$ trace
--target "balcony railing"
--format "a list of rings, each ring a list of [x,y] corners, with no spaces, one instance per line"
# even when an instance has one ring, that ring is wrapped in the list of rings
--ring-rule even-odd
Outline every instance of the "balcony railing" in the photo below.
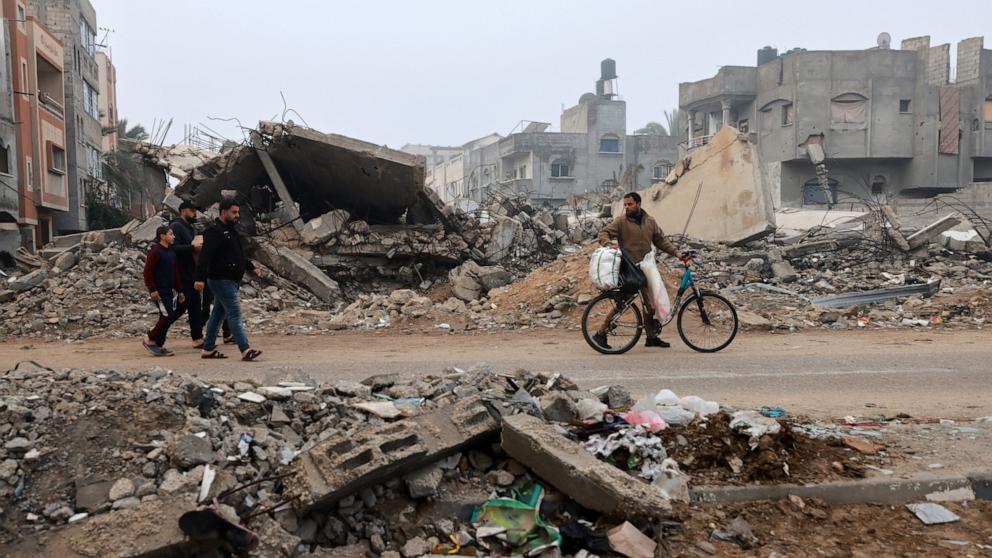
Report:
[[[52,113],[64,119],[64,109],[63,105],[59,103],[52,97],[45,92],[39,91],[38,94],[38,98],[41,104]]]
[[[698,136],[686,141],[679,144],[681,148],[687,151],[690,151],[694,149],[708,144],[714,136],[715,134],[710,135]]]

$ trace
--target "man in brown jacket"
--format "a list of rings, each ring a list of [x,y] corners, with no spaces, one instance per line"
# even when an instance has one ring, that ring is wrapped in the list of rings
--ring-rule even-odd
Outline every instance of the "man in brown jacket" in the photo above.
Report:
[[[673,243],[667,239],[656,221],[641,208],[641,196],[634,191],[624,195],[624,214],[616,218],[599,233],[598,240],[602,246],[617,245],[622,249],[636,262],[640,263],[651,250],[653,246],[674,257],[679,258],[679,252]],[[668,348],[670,344],[660,339],[661,325],[655,318],[654,308],[650,306],[651,297],[646,287],[642,292],[645,303],[646,322],[646,346]],[[603,326],[593,338],[600,346],[608,348],[606,333],[606,328],[612,316],[609,316]]]

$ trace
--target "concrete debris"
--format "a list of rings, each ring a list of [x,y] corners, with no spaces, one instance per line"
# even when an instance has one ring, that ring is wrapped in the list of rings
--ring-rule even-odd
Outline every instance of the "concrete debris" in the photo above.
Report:
[[[960,521],[960,517],[955,514],[942,505],[933,503],[915,503],[906,505],[907,509],[914,513],[925,525],[934,525],[957,522]]]
[[[610,548],[616,552],[629,558],[653,558],[655,555],[656,542],[642,533],[629,522],[625,522],[620,525],[613,528],[607,531]]]

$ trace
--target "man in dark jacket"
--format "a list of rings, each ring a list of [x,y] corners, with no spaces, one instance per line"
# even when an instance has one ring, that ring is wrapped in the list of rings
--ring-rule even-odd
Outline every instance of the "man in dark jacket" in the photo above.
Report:
[[[160,226],[156,231],[157,242],[152,245],[147,255],[143,275],[144,281],[150,293],[150,297],[155,303],[159,311],[159,318],[143,342],[143,346],[155,356],[167,356],[174,353],[164,347],[169,327],[179,318],[185,309],[185,296],[180,289],[181,279],[175,252],[171,249],[174,239],[174,234],[168,226]],[[178,291],[178,304],[174,301]]]
[[[175,236],[173,248],[176,254],[182,280],[182,291],[187,300],[188,316],[193,348],[203,348],[203,330],[210,312],[213,297],[208,287],[201,293],[194,288],[196,265],[196,257],[202,247],[202,237],[198,238],[194,225],[198,208],[191,202],[183,201],[179,207],[179,216],[169,224]],[[226,318],[222,325],[225,340],[231,335]]]
[[[616,218],[599,233],[598,240],[602,246],[617,245],[627,253],[635,262],[640,263],[654,247],[674,257],[679,257],[679,252],[672,242],[668,240],[654,218],[647,214],[641,207],[641,196],[636,192],[630,192],[624,196],[624,214]],[[646,318],[646,346],[668,348],[670,344],[660,339],[661,325],[655,318],[654,307],[648,306],[645,308]],[[608,348],[605,323],[603,327],[592,338],[601,346]],[[646,286],[643,293],[646,302],[652,299]],[[612,319],[612,315],[607,318],[607,323]]]
[[[234,199],[226,198],[219,203],[219,218],[204,232],[203,245],[196,270],[194,288],[202,293],[208,286],[216,299],[207,323],[201,358],[227,358],[216,349],[217,335],[222,321],[227,318],[236,342],[242,355],[242,360],[251,361],[261,355],[261,351],[251,348],[245,330],[239,296],[241,282],[245,271],[255,271],[253,263],[245,257],[240,237],[235,227],[240,216],[240,207]]]

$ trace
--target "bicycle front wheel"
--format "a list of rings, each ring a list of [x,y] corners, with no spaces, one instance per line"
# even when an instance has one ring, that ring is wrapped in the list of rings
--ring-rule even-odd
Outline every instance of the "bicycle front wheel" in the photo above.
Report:
[[[615,292],[605,292],[590,301],[583,314],[582,321],[582,332],[587,343],[598,352],[605,354],[622,354],[635,346],[640,338],[643,330],[643,320],[639,309],[633,301],[634,296],[628,296]],[[604,335],[597,342],[596,336],[601,330]]]
[[[738,329],[738,318],[734,305],[721,295],[711,292],[703,291],[685,301],[679,309],[677,326],[679,335],[688,347],[699,352],[717,352],[728,346],[736,336]]]

